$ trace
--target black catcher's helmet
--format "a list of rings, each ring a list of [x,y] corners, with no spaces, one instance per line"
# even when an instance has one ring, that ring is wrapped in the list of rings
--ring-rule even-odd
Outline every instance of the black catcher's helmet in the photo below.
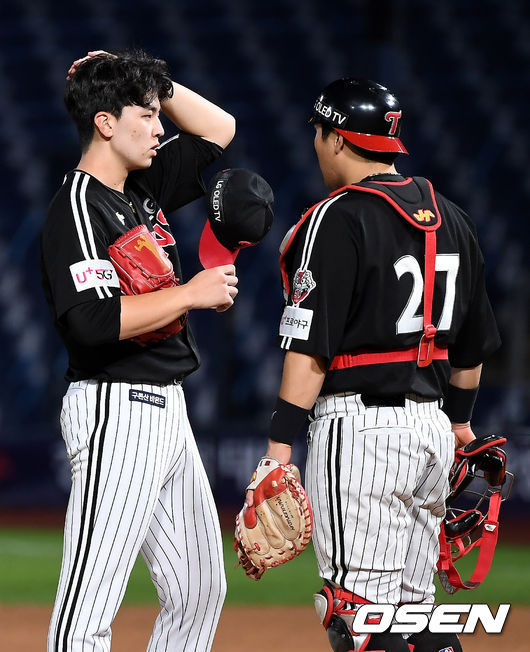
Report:
[[[398,100],[387,88],[371,80],[354,78],[341,78],[331,83],[324,89],[316,100],[310,120],[313,123],[323,123],[328,125],[357,147],[370,151],[383,152],[408,153],[399,138],[402,113]]]

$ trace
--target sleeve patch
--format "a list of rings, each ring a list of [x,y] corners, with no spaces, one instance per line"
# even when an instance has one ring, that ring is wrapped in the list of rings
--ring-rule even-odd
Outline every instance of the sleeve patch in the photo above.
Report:
[[[283,313],[280,323],[279,335],[302,340],[308,340],[313,314],[313,310],[290,306],[286,306]]]
[[[292,294],[293,302],[297,304],[304,300],[312,290],[316,287],[316,283],[313,278],[312,273],[309,269],[305,269],[299,268],[294,275]]]
[[[77,293],[87,289],[101,287],[111,287],[120,288],[118,276],[110,260],[101,259],[92,259],[90,260],[84,260],[70,265],[70,271]]]

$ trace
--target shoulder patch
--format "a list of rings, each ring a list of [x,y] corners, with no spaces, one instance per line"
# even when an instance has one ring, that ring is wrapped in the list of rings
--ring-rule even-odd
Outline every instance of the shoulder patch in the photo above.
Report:
[[[70,271],[77,293],[87,289],[101,287],[112,287],[119,288],[120,286],[118,277],[113,265],[109,260],[101,259],[90,259],[81,261],[70,265]]]
[[[313,310],[290,306],[286,306],[282,315],[280,323],[279,335],[302,340],[308,340],[310,331],[313,314]]]
[[[313,278],[311,271],[307,269],[303,269],[299,268],[296,272],[294,276],[292,290],[292,299],[295,304],[301,303],[316,286],[316,283]]]

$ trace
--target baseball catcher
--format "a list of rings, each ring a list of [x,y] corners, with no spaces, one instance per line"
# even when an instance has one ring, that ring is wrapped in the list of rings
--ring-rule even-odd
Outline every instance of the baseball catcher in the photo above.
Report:
[[[269,457],[262,457],[247,488],[247,492],[253,490],[253,505],[246,503],[236,518],[234,548],[238,555],[239,562],[247,575],[258,581],[267,569],[283,564],[298,555],[307,547],[312,535],[313,517],[308,497],[300,481],[299,469],[293,464],[284,465]]]
[[[331,82],[317,97],[310,118],[315,130],[313,142],[323,181],[331,193],[306,211],[286,235],[281,246],[280,264],[285,300],[277,341],[285,353],[279,392],[270,423],[266,455],[288,465],[296,435],[305,430],[307,445],[306,486],[314,512],[313,545],[323,588],[314,598],[316,610],[334,652],[368,651],[407,652],[463,651],[455,633],[423,631],[406,636],[396,631],[362,633],[352,628],[360,604],[369,615],[370,605],[432,604],[435,599],[433,578],[439,553],[438,533],[446,511],[449,471],[454,461],[455,445],[465,445],[475,438],[470,421],[484,362],[500,347],[500,338],[485,286],[484,262],[472,220],[455,204],[436,191],[429,179],[401,175],[396,166],[396,157],[407,152],[401,137],[402,109],[398,98],[387,88],[371,80],[345,77]]]

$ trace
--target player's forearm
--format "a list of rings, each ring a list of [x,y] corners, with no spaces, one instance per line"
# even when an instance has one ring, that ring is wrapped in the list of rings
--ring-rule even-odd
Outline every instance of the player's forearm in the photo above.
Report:
[[[462,389],[471,389],[475,388],[479,385],[482,369],[482,364],[472,368],[452,368],[449,383]]]
[[[452,368],[449,383],[444,400],[444,404],[443,408],[451,421],[451,425],[455,438],[456,449],[476,439],[471,427],[471,418],[478,391],[482,369],[482,364],[472,368]]]
[[[312,408],[320,392],[325,376],[326,371],[324,361],[320,356],[314,356],[292,351],[287,351],[284,362],[283,371],[279,395],[283,400],[303,408],[308,409]]]
[[[321,389],[326,372],[323,359],[318,356],[314,356],[288,351],[285,358],[279,397],[271,418],[267,456],[272,457],[283,463],[288,463],[291,455],[291,444],[307,422],[307,414],[312,407]]]
[[[169,99],[162,102],[161,108],[165,115],[181,129],[215,143],[224,148],[230,143],[235,133],[235,118],[218,106],[191,90],[173,81],[173,96]]]
[[[138,295],[126,295],[121,297],[121,318],[120,339],[127,339],[156,330],[169,324],[189,310],[214,308],[218,311],[224,311],[232,305],[238,291],[236,286],[238,281],[234,265],[224,265],[201,271],[184,284]]]
[[[158,329],[165,326],[179,317],[192,307],[189,295],[185,286],[177,286],[139,295],[121,296],[121,303],[120,340],[127,339]]]

